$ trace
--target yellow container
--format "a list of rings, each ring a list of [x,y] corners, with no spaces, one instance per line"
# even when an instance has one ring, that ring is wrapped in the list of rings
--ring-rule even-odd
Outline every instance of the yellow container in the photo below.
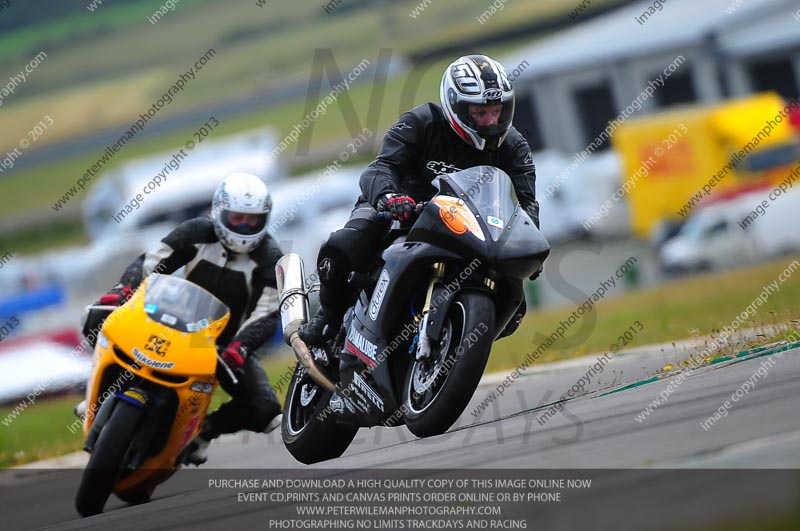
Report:
[[[788,103],[775,93],[764,93],[755,96],[708,106],[693,105],[625,121],[615,131],[612,138],[613,145],[622,158],[623,180],[635,183],[628,193],[632,230],[637,236],[647,237],[658,222],[669,219],[679,220],[686,217],[698,205],[740,190],[747,190],[779,182],[787,176],[800,158],[796,149],[798,136],[787,115],[800,106],[796,100]]]

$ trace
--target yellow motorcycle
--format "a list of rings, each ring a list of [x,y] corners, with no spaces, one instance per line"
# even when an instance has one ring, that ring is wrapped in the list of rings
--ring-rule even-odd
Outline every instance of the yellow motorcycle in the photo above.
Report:
[[[154,274],[143,281],[133,296],[121,307],[94,306],[89,309],[112,311],[103,324],[94,352],[93,368],[86,392],[87,411],[84,420],[85,450],[91,454],[76,495],[76,508],[83,517],[100,513],[112,492],[124,501],[134,504],[148,502],[156,486],[171,476],[183,463],[189,443],[200,430],[213,394],[218,384],[216,370],[219,363],[235,383],[235,377],[217,354],[216,340],[227,324],[231,314],[227,306],[203,288],[179,277]]]

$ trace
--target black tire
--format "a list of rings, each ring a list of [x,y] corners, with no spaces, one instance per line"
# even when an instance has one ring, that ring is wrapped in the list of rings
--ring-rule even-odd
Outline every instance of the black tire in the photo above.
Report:
[[[132,505],[137,505],[149,502],[156,487],[152,486],[147,488],[133,491],[128,491],[124,493],[118,493],[117,496],[123,501]]]
[[[440,345],[432,352],[430,359],[412,362],[407,373],[403,396],[405,425],[417,437],[428,437],[445,433],[457,420],[472,397],[482,377],[491,348],[495,331],[495,310],[493,302],[487,293],[476,291],[459,292],[450,305],[443,329]]]
[[[319,418],[320,414],[324,414],[332,393],[322,388],[307,376],[303,367],[298,363],[288,389],[284,409],[282,424],[282,438],[286,447],[295,459],[304,464],[311,464],[340,457],[349,446],[357,433],[358,427],[339,424],[329,409],[323,420]],[[305,390],[307,400],[304,406],[300,398]]]
[[[142,409],[122,400],[118,400],[110,417],[99,435],[84,473],[76,495],[75,506],[79,513],[85,517],[101,513],[105,504],[113,490],[115,484],[121,474],[125,459],[144,413]]]

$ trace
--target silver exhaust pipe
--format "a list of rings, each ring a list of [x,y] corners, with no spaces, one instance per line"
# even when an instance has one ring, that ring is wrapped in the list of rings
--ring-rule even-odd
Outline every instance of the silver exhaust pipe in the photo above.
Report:
[[[298,330],[301,325],[308,321],[308,299],[304,287],[304,270],[302,258],[293,252],[280,258],[276,265],[276,276],[277,286],[280,296],[280,306],[281,320],[286,342],[290,345],[289,336]]]
[[[280,312],[285,342],[292,348],[299,362],[303,364],[309,374],[319,385],[332,392],[335,388],[334,383],[324,375],[317,365],[308,347],[300,338],[298,334],[299,327],[309,320],[308,297],[304,287],[305,276],[302,258],[295,253],[290,253],[280,258],[276,265],[276,273],[277,287],[280,294]]]

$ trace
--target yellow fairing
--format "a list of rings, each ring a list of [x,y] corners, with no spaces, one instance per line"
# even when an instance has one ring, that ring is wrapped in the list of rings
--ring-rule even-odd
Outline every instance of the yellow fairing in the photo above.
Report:
[[[173,472],[176,458],[182,450],[200,430],[217,382],[215,375],[217,361],[216,340],[225,327],[230,317],[229,312],[195,332],[179,331],[153,319],[144,309],[148,280],[145,280],[129,301],[109,315],[104,324],[94,352],[94,366],[87,389],[87,404],[89,408],[84,421],[84,434],[88,434],[98,408],[98,399],[104,394],[108,397],[127,387],[137,377],[172,390],[177,397],[177,406],[167,442],[158,454],[149,458],[135,471],[119,482],[115,488],[115,492],[123,492],[146,483],[158,482]],[[143,398],[136,390],[129,390],[122,399],[139,404]]]

